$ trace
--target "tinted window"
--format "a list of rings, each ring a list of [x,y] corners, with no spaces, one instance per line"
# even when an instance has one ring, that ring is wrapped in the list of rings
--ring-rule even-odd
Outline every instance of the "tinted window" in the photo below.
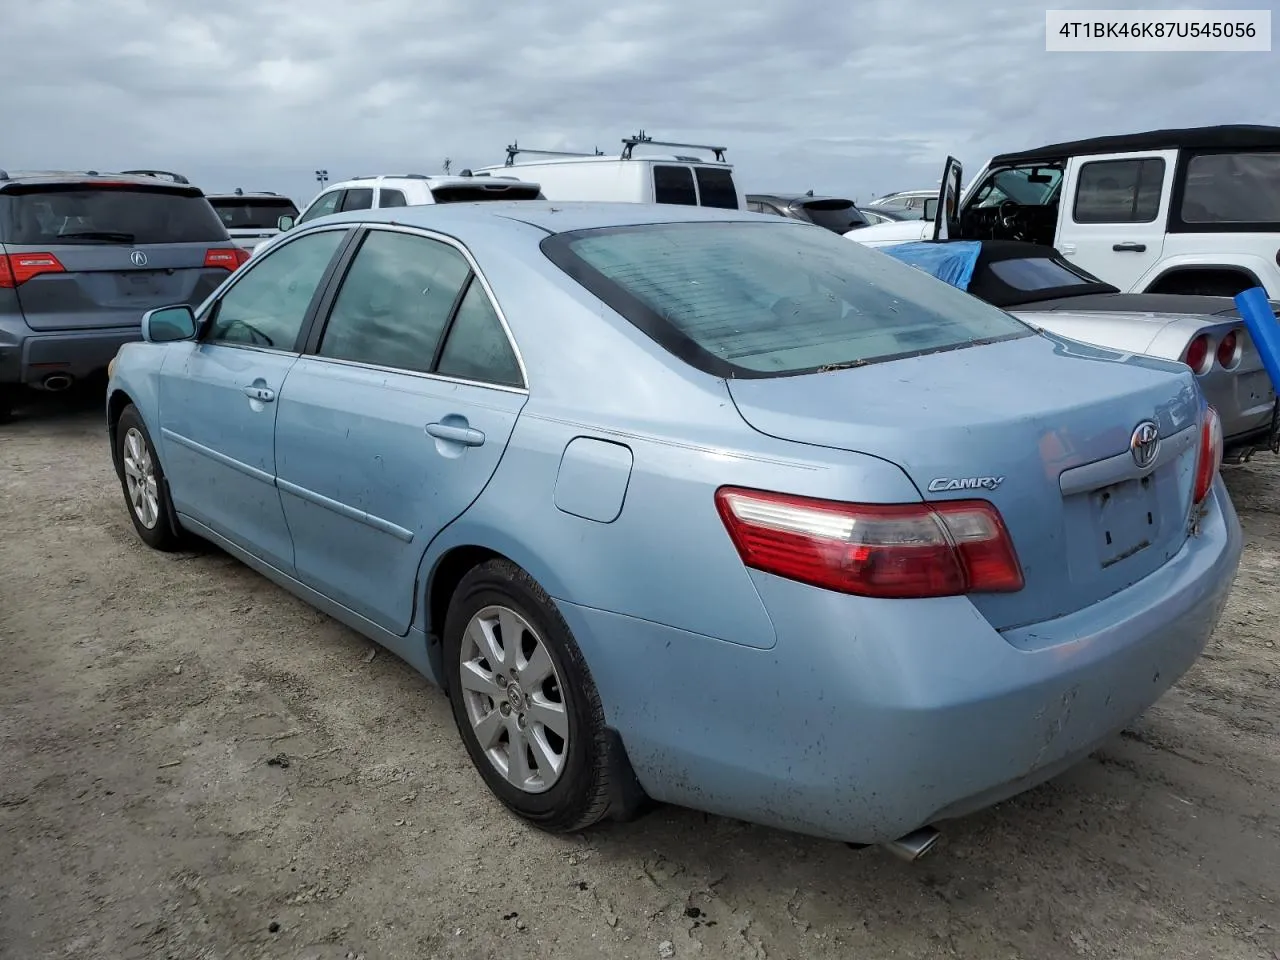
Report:
[[[297,222],[301,223],[335,212],[343,191],[339,190],[334,190],[317,198]]]
[[[730,209],[740,209],[735,185],[730,171],[724,169],[708,167],[697,167],[695,170],[701,206]]]
[[[380,188],[379,206],[383,208],[398,207],[403,207],[407,206],[407,201],[403,192],[395,189]]]
[[[987,268],[999,279],[1008,285],[1024,291],[1034,291],[1074,285],[1094,285],[1100,281],[1081,276],[1065,264],[1049,258],[1029,258],[992,261]]]
[[[473,279],[462,301],[445,343],[437,370],[441,374],[482,382],[511,386],[523,386],[517,360],[497,314],[481,283]]]
[[[1110,223],[1153,222],[1158,215],[1165,165],[1162,157],[1125,160],[1098,161],[1082,164],[1076,191],[1073,217],[1076,223]]]
[[[697,198],[691,169],[687,167],[667,166],[655,165],[653,169],[655,197],[655,203],[690,205],[697,205]]]
[[[975,342],[1030,334],[1029,328],[1011,316],[944,283],[923,281],[916,269],[824,230],[792,221],[651,224],[562,234],[542,241],[548,256],[624,317],[676,355],[707,372],[723,376],[763,376],[807,372],[829,365],[855,364],[957,347]]]
[[[822,199],[805,202],[803,206],[810,219],[816,224],[838,233],[842,234],[852,229],[867,225],[867,220],[851,201],[844,199]]]
[[[207,338],[214,341],[260,346],[292,351],[314,294],[335,251],[345,236],[343,230],[328,230],[303,236],[282,244],[251,260],[241,271],[247,271],[218,302],[213,323]]]
[[[7,211],[0,225],[0,240],[15,244],[118,243],[136,245],[172,243],[213,243],[227,240],[226,230],[204,196],[198,192],[159,188],[70,184],[34,189],[20,187],[6,191]]]
[[[1180,218],[1186,223],[1280,223],[1280,152],[1199,155],[1188,162]]]
[[[468,184],[457,184],[435,187],[432,192],[433,199],[437,203],[514,200],[527,200],[542,199],[539,186],[535,184],[512,182],[504,183],[499,180],[495,180],[488,183]]]
[[[228,229],[276,228],[279,217],[287,215],[297,217],[298,212],[294,204],[286,198],[264,198],[226,197],[210,199],[210,203]]]
[[[340,207],[340,212],[368,209],[372,208],[373,202],[373,191],[370,187],[346,190],[345,195]]]
[[[317,352],[323,356],[423,372],[430,371],[436,348],[456,299],[469,273],[469,264],[457,250],[447,244],[424,237],[389,231],[373,231],[367,236],[350,267],[337,296]]]

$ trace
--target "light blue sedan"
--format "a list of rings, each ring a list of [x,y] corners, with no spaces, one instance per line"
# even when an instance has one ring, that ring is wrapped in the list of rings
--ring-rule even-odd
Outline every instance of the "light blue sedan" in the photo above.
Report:
[[[511,810],[548,831],[577,831],[608,815],[630,817],[648,798],[853,843],[887,843],[911,857],[933,844],[934,823],[984,807],[1058,774],[1128,724],[1192,666],[1220,616],[1241,554],[1241,528],[1219,476],[1221,428],[1184,365],[1109,351],[1036,332],[1008,314],[820,227],[737,211],[672,206],[520,202],[354,211],[299,226],[231,276],[202,307],[157,309],[117,358],[107,396],[111,447],[137,535],[161,551],[197,534],[397,654],[447,691],[462,738],[485,783]]]

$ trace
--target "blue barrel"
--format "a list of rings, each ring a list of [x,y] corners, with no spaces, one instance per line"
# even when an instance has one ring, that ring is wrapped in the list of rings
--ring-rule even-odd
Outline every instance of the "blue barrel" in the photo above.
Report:
[[[1234,301],[1268,372],[1273,388],[1280,393],[1280,323],[1270,304],[1266,291],[1260,287],[1254,287],[1235,295]]]

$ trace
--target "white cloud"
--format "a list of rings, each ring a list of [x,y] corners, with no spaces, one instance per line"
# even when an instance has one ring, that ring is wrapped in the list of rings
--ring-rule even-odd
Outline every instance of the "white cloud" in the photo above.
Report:
[[[172,0],[45,0],[6,11],[0,39],[0,165],[8,167],[158,167],[181,170],[210,189],[267,188],[309,199],[317,165],[337,176],[386,170],[435,172],[446,155],[457,168],[501,161],[505,144],[613,151],[621,137],[642,128],[656,137],[726,144],[747,188],[871,192],[933,184],[947,152],[975,167],[992,153],[1085,136],[1203,123],[1280,121],[1274,54],[1046,54],[1043,9],[1029,4],[994,6],[986,0],[879,0],[801,5],[785,0],[599,3],[594,0],[532,0],[524,7],[495,0],[310,0],[224,0],[187,14]],[[1230,8],[1235,0],[1197,4]]]

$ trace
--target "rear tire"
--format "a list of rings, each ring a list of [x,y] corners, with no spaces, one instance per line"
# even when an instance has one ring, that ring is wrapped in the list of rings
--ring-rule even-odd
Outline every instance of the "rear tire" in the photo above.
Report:
[[[154,549],[167,552],[180,548],[182,538],[173,518],[174,514],[163,470],[148,431],[136,408],[131,404],[124,408],[116,424],[117,468],[127,507],[138,537]]]
[[[591,826],[609,814],[618,745],[606,729],[603,707],[583,657],[558,609],[538,584],[523,570],[506,560],[490,560],[465,574],[451,599],[444,630],[444,667],[455,721],[470,757],[491,791],[514,813],[546,832],[569,833]]]

